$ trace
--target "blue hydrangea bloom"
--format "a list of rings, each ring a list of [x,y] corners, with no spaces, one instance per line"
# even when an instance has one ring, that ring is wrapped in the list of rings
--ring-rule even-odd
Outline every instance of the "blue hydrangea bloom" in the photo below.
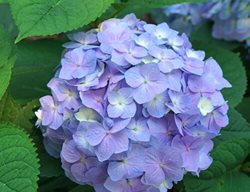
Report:
[[[229,40],[243,41],[250,36],[250,0],[212,0],[207,2],[197,3],[191,3],[181,4],[169,6],[163,9],[164,14],[167,16],[163,18],[175,29],[184,32],[188,34],[192,31],[205,20],[213,20],[213,28],[212,33],[213,37],[220,39]]]
[[[221,93],[222,89],[230,87],[230,83],[223,77],[223,73],[219,65],[213,58],[205,59],[205,52],[194,50],[186,35],[170,28],[166,22],[158,25],[148,24],[136,18],[134,14],[130,14],[121,19],[110,19],[101,23],[99,27],[86,32],[80,32],[69,35],[71,41],[63,45],[66,49],[62,55],[61,64],[56,74],[48,84],[52,96],[45,96],[40,99],[41,107],[36,113],[38,119],[36,124],[43,131],[45,149],[54,157],[60,158],[66,175],[73,181],[82,185],[89,184],[98,192],[149,192],[166,191],[172,188],[174,183],[181,181],[185,173],[189,172],[198,175],[200,171],[207,169],[212,163],[210,153],[213,148],[213,143],[212,139],[220,134],[220,129],[228,125],[228,106]]]

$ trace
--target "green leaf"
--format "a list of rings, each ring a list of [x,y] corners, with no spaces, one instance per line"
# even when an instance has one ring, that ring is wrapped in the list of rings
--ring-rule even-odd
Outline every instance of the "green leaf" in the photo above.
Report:
[[[215,147],[212,151],[211,155],[213,159],[213,162],[209,169],[200,173],[200,178],[209,179],[214,178],[212,177],[217,177],[221,176],[227,172],[225,171],[231,170],[238,166],[246,157],[249,154],[250,150],[250,139],[235,139],[223,143]]]
[[[56,177],[50,178],[46,178],[48,179],[43,178],[40,180],[41,182],[39,186],[40,186],[38,192],[63,192],[61,191],[69,192],[70,190],[71,189],[78,185],[72,181],[67,177],[66,177],[64,173],[63,175]],[[84,190],[83,192],[85,192]]]
[[[11,70],[15,61],[15,55],[13,55],[13,48],[11,42],[10,44],[10,39],[8,34],[3,30],[2,26],[0,26],[0,101],[4,94],[9,84],[9,83],[11,76]]]
[[[54,159],[53,157],[49,156],[47,152],[45,151],[40,153],[39,154],[39,158],[41,162],[40,173],[40,177],[56,177],[64,174],[63,170],[62,169],[60,164],[60,160],[58,159]]]
[[[200,41],[194,41],[192,46],[196,49],[203,50],[206,52],[206,56],[209,57],[213,57],[220,65],[223,71],[224,77],[232,84],[232,88],[227,89],[223,89],[222,92],[226,100],[228,100],[231,107],[234,107],[238,105],[241,101],[246,90],[247,86],[247,80],[246,73],[239,55],[232,52],[221,47],[219,47],[214,44],[210,44],[206,42]]]
[[[249,123],[250,121],[250,115],[249,111],[250,101],[250,97],[246,97],[245,99],[244,97],[242,101],[236,108]]]
[[[0,0],[0,3],[7,3],[9,1],[7,0]]]
[[[33,109],[39,106],[39,102],[36,100],[30,102],[26,105],[23,107],[21,107],[19,103],[15,102],[15,100],[7,93],[6,93],[0,102],[0,121],[10,122],[15,124],[23,128],[26,132],[31,133],[33,132],[33,123],[30,122],[30,121],[34,116],[34,114]]]
[[[234,139],[223,143],[215,147],[211,154],[213,158],[213,162],[209,169],[200,173],[200,177],[188,175],[184,178],[184,182],[185,186],[187,192],[216,192],[214,191],[229,192],[225,189],[224,182],[225,178],[230,172],[232,170],[236,169],[241,162],[246,158],[250,151],[250,139]]]
[[[2,98],[0,102],[0,121],[10,122],[15,123],[16,120],[18,115],[19,115],[21,108],[21,106],[16,103],[15,102],[12,97],[10,97],[8,93],[5,93],[5,94]]]
[[[16,40],[17,43],[24,38],[29,36],[46,35],[51,35],[73,30],[88,24],[93,21],[103,13],[115,0],[49,0],[21,0],[10,0],[10,3],[13,17],[20,32]]]
[[[250,37],[248,37],[244,39],[247,41],[250,40]]]
[[[95,190],[91,187],[86,185],[84,186],[79,185],[79,186],[76,187],[69,191],[70,192],[84,192],[82,191],[87,192],[94,192]]]
[[[37,192],[37,183],[39,171],[39,166],[36,152],[34,146],[32,142],[29,138],[22,130],[17,128],[13,125],[0,123],[0,170],[1,168],[0,175],[0,191],[7,192],[14,192],[12,191],[19,192]]]
[[[38,137],[36,140],[36,145],[38,149],[39,158],[41,162],[40,171],[40,177],[48,178],[53,177],[57,177],[61,175],[64,175],[64,172],[61,166],[61,162],[60,159],[56,159],[50,156],[45,149],[42,140],[44,139],[41,137]],[[40,136],[42,134],[38,135]]]
[[[236,171],[231,171],[233,172],[229,172],[223,176],[218,178],[214,178],[210,180],[203,180],[198,178],[194,178],[190,176],[186,177],[184,181],[185,181],[185,188],[187,192],[248,192],[249,190],[250,183],[250,179],[246,174]]]
[[[60,59],[62,51],[61,42],[54,40],[38,40],[36,41],[24,41],[17,45],[17,61],[13,69],[13,73],[12,80],[10,86],[10,92],[13,97],[23,103],[35,99],[50,93],[46,86],[49,81],[54,75],[56,71],[56,68],[60,62]]]
[[[218,145],[223,142],[224,142],[238,138],[238,139],[245,138],[250,139],[250,127],[248,122],[243,118],[241,114],[234,109],[229,109],[228,113],[229,119],[229,125],[221,130],[221,135],[217,137],[216,137],[215,141],[216,145]]]
[[[35,117],[34,110],[40,106],[40,104],[38,100],[34,100],[29,102],[25,105],[26,106],[21,107],[19,115],[18,115],[16,120],[15,123],[16,124],[25,129],[28,133],[32,133],[34,130],[34,121],[30,121]]]
[[[18,33],[17,28],[15,25],[15,24],[11,15],[10,10],[9,4],[5,3],[1,4],[0,5],[0,18],[4,18],[5,19],[0,19],[0,24],[4,26],[2,27],[7,31],[5,32],[9,33],[13,40],[14,43],[14,40]]]

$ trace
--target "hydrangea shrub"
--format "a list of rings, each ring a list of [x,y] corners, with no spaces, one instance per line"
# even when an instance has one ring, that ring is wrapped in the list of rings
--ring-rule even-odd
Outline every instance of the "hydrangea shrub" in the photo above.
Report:
[[[231,87],[230,83],[223,77],[223,73],[217,62],[212,58],[205,59],[204,51],[194,50],[186,35],[172,29],[165,22],[158,25],[149,24],[136,18],[134,14],[130,14],[121,19],[110,19],[101,23],[98,28],[83,32],[79,32],[69,35],[70,42],[64,44],[65,50],[62,56],[61,63],[55,75],[48,84],[52,94],[40,98],[41,107],[36,113],[38,119],[37,124],[43,132],[45,146],[49,154],[55,157],[60,157],[65,174],[73,181],[82,185],[87,184],[93,186],[96,191],[134,192],[147,191],[165,191],[172,188],[173,184],[182,180],[184,175],[189,172],[195,175],[199,175],[200,171],[205,170],[212,164],[210,153],[213,148],[213,143],[212,139],[220,134],[220,130],[228,124],[228,106],[221,93],[221,89]]]
[[[212,34],[214,38],[222,39],[231,41],[233,40],[240,41],[244,40],[250,36],[250,0],[212,0],[205,2],[199,3],[179,4],[170,6],[165,8],[164,11],[167,17],[166,18],[173,27],[189,33],[193,30],[194,27],[198,25],[203,21],[208,19],[214,21],[213,27]]]

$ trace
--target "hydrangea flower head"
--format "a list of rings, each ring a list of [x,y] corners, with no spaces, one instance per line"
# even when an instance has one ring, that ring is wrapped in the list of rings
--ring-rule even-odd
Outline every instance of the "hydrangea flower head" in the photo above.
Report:
[[[181,181],[185,173],[189,172],[198,175],[200,171],[208,168],[212,162],[210,155],[213,145],[212,138],[220,134],[220,129],[228,124],[227,110],[228,106],[220,91],[231,86],[229,82],[223,78],[223,73],[217,62],[212,58],[205,59],[205,52],[194,50],[187,37],[170,28],[167,23],[156,25],[146,23],[136,18],[134,14],[130,14],[122,19],[110,19],[101,23],[98,29],[93,29],[87,32],[78,32],[69,36],[71,41],[63,45],[66,49],[61,60],[61,65],[53,79],[48,84],[53,96],[45,96],[40,99],[41,107],[36,114],[38,118],[37,124],[43,131],[45,147],[50,155],[60,158],[66,175],[76,183],[92,185],[97,192],[109,191],[122,192],[166,191],[172,187],[174,183]]]
[[[184,32],[188,34],[192,31],[205,20],[213,20],[213,25],[212,36],[218,39],[242,41],[250,36],[250,4],[249,0],[212,0],[207,2],[195,3],[189,3],[173,5],[166,7],[163,11],[166,16],[163,19],[169,22],[170,26],[177,30]]]

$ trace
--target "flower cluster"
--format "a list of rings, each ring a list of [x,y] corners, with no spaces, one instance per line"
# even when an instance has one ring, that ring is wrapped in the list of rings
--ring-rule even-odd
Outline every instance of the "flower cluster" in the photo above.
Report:
[[[44,137],[44,143],[48,153],[55,157],[60,157],[63,169],[68,177],[79,184],[88,184],[94,187],[96,191],[126,192],[167,191],[175,183],[182,180],[184,173],[189,172],[198,175],[200,171],[208,168],[213,161],[209,154],[213,147],[212,139],[219,134],[221,128],[228,124],[227,110],[228,106],[221,93],[221,89],[232,86],[223,77],[222,69],[212,57],[205,60],[205,52],[194,50],[186,35],[177,32],[164,23],[158,25],[148,24],[136,18],[134,14],[130,14],[121,19],[110,19],[100,24],[99,28],[84,32],[75,33],[69,36],[71,41],[63,45],[66,49],[62,57],[60,66],[54,78],[47,84],[53,95],[40,98],[41,108],[35,113],[38,117],[37,125],[41,127]]]
[[[164,9],[165,14],[168,16],[168,20],[173,28],[182,26],[182,29],[185,29],[185,32],[189,33],[193,27],[201,23],[202,20],[208,19],[214,21],[212,36],[219,39],[242,41],[250,36],[250,0],[213,0],[204,3],[200,3],[182,4],[170,6]]]
[[[152,13],[157,22],[161,22],[164,21],[168,23],[170,27],[181,32],[185,33],[189,35],[192,32],[199,26],[201,25],[205,18],[204,18],[203,14],[206,13],[207,9],[206,3],[200,3],[202,2],[198,3],[187,3],[171,5],[161,9],[161,14],[159,14],[159,10],[154,10]]]

